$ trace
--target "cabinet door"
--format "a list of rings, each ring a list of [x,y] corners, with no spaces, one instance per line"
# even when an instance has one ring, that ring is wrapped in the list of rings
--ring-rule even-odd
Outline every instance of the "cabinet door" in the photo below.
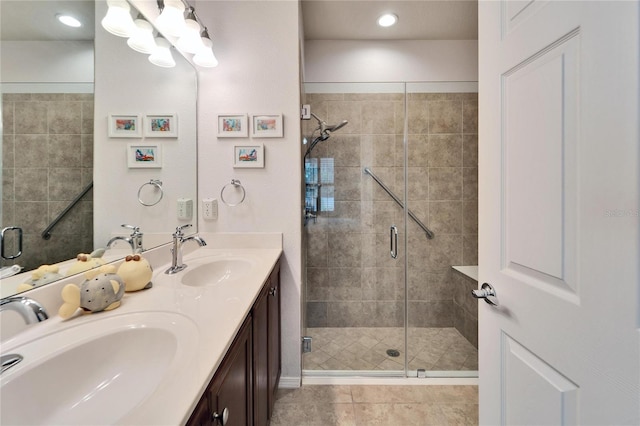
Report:
[[[204,395],[201,399],[197,406],[194,410],[191,416],[186,424],[188,426],[213,426],[213,418],[211,412],[209,408],[209,401],[207,395]]]
[[[213,379],[210,389],[209,397],[211,404],[211,412],[214,419],[213,424],[217,426],[253,426],[252,385],[252,369],[251,314],[244,323],[231,347]],[[228,418],[223,422],[223,416]]]
[[[269,366],[268,351],[269,347],[268,330],[268,305],[270,284],[268,280],[255,304],[252,312],[253,320],[253,345],[254,413],[254,426],[265,426],[268,424],[269,412]]]
[[[281,310],[280,303],[280,291],[279,262],[270,276],[270,283],[268,301],[268,337],[269,379],[268,383],[269,393],[269,419],[271,416],[276,397],[281,370],[281,319],[280,314]]]

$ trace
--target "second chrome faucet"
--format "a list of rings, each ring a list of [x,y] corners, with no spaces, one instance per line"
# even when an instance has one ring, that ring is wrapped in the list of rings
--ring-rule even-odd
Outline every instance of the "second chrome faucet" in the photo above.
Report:
[[[185,238],[183,231],[193,225],[187,224],[176,228],[176,232],[173,234],[172,247],[171,249],[172,253],[172,266],[165,271],[166,274],[174,274],[183,270],[188,266],[182,262],[182,248],[184,244],[190,241],[195,241],[201,247],[206,246],[206,242],[199,236],[192,236]]]

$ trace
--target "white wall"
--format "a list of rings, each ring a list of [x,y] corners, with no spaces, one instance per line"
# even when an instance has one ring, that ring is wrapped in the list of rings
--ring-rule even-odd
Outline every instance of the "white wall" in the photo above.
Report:
[[[196,102],[197,88],[196,73],[192,66],[176,52],[172,53],[178,65],[174,68],[161,68],[150,63],[146,55],[134,51],[126,45],[126,39],[109,34],[101,27],[100,22],[107,10],[105,1],[96,2],[96,58],[94,128],[94,193],[100,196],[94,196],[94,243],[96,247],[104,246],[113,233],[130,233],[119,226],[124,223],[139,226],[145,235],[145,248],[151,248],[152,233],[165,233],[164,242],[168,242],[176,226],[191,223],[195,220],[177,220],[177,198],[190,198],[197,202],[197,177],[194,165],[196,138]],[[178,118],[178,138],[108,138],[108,114],[160,114],[175,113]],[[162,169],[130,169],[127,165],[127,147],[129,143],[153,143],[162,146]],[[138,202],[139,187],[152,179],[159,179],[163,182],[164,198],[156,205],[147,208]]]
[[[305,82],[409,82],[428,81],[432,82],[457,81],[478,81],[478,57],[477,40],[447,41],[403,40],[372,41],[356,40],[306,40],[304,56],[305,64]]]
[[[1,41],[1,61],[0,74],[3,84],[8,83],[94,83],[94,54],[93,43],[89,41]]]
[[[196,4],[197,14],[210,31],[220,66],[212,69],[199,69],[198,128],[199,152],[198,170],[199,200],[206,197],[220,198],[220,190],[233,179],[239,179],[246,190],[246,200],[235,208],[219,203],[219,219],[214,221],[199,220],[199,231],[216,232],[283,232],[284,257],[281,270],[282,290],[282,376],[286,379],[299,379],[301,372],[300,336],[301,314],[301,209],[300,188],[301,176],[300,153],[300,88],[298,24],[298,1],[201,1]],[[281,113],[284,117],[284,138],[265,139],[243,138],[217,138],[217,115],[224,113]],[[264,143],[266,166],[262,169],[234,169],[232,165],[234,144]]]

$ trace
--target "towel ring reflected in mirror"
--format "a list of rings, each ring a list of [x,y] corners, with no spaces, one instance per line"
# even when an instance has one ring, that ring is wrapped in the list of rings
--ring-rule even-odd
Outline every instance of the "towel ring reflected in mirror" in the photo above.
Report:
[[[225,185],[222,189],[220,195],[221,201],[225,204],[232,207],[240,204],[244,201],[246,196],[246,192],[240,181],[236,179],[232,179],[230,183]],[[241,197],[239,201],[232,203],[226,200],[224,196],[225,190],[227,190],[229,187],[234,188],[237,193],[238,188],[241,192]]]
[[[162,185],[162,181],[153,179],[148,182],[142,184],[138,191],[138,200],[142,205],[147,206],[153,206],[159,203],[162,199],[164,195]],[[147,202],[143,201],[143,189],[148,185],[152,186],[152,191],[160,194],[155,197],[151,199],[153,201]],[[155,198],[157,197],[157,201]]]

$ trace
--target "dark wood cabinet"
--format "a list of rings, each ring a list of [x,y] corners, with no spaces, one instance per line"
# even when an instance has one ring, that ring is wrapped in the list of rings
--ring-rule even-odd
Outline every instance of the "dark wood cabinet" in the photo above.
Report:
[[[207,389],[187,422],[187,426],[267,426],[271,417],[281,371],[280,358],[280,297],[279,266],[278,262],[260,292],[249,315],[245,320]]]
[[[271,417],[276,398],[281,371],[281,316],[279,262],[274,269],[270,277],[270,283],[268,301],[268,373],[269,377],[268,379],[269,419]]]

